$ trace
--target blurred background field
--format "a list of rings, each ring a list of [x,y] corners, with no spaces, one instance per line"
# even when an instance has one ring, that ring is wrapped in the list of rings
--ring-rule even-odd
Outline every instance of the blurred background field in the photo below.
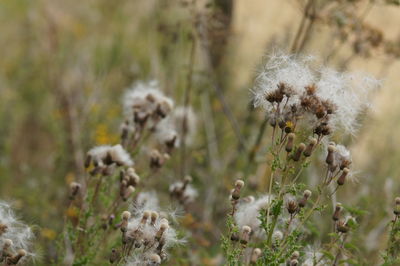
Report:
[[[188,84],[192,87],[189,100],[198,118],[196,139],[187,153],[187,169],[200,193],[196,207],[198,212],[184,215],[182,223],[193,231],[190,237],[194,238],[192,251],[199,265],[218,263],[219,237],[223,228],[229,190],[233,180],[244,173],[244,160],[255,140],[259,127],[263,120],[263,112],[250,109],[251,88],[257,67],[265,55],[281,50],[316,55],[324,64],[344,70],[367,72],[383,80],[383,87],[373,96],[373,109],[362,118],[364,125],[356,136],[346,138],[345,142],[350,145],[358,180],[339,194],[343,200],[362,209],[368,208],[362,219],[360,249],[365,259],[377,264],[379,260],[379,250],[386,246],[386,225],[390,218],[392,199],[400,194],[399,164],[400,96],[399,86],[400,52],[400,9],[395,1],[330,1],[316,0],[315,20],[301,46],[293,50],[293,43],[303,17],[303,10],[308,1],[283,0],[218,0],[212,1],[158,0],[83,0],[1,0],[0,5],[0,199],[11,201],[25,220],[35,225],[38,238],[37,249],[41,254],[36,263],[43,266],[55,253],[57,237],[62,229],[62,217],[66,211],[67,185],[84,173],[82,162],[87,150],[95,145],[118,143],[122,112],[121,99],[124,91],[135,81],[157,79],[166,94],[172,96],[178,105],[183,105]],[[169,179],[181,174],[179,152],[166,173]],[[261,161],[252,168],[252,175],[264,167]],[[255,191],[263,191],[264,180],[258,180]],[[153,189],[165,189],[166,185],[161,183]]]

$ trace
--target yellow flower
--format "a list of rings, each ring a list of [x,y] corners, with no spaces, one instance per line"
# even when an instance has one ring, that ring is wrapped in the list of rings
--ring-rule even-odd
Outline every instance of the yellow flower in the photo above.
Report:
[[[43,228],[41,231],[41,236],[44,238],[51,240],[55,239],[57,234],[56,233],[54,230],[47,228]]]
[[[96,144],[101,145],[117,143],[118,141],[118,136],[114,134],[111,134],[109,130],[106,125],[102,124],[98,124],[95,130],[95,138]]]
[[[77,208],[72,206],[70,207],[66,210],[66,213],[67,217],[74,218],[78,217],[79,212]]]
[[[65,176],[65,180],[67,184],[69,184],[75,180],[75,176],[74,173],[70,172]]]

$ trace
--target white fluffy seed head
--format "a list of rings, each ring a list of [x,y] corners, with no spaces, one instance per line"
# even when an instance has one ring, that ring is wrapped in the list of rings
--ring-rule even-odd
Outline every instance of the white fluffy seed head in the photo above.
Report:
[[[4,242],[4,248],[7,248],[12,246],[13,245],[13,241],[10,239],[5,239]]]
[[[160,264],[161,262],[161,258],[158,254],[152,253],[154,254],[151,254],[149,258],[152,263]]]
[[[273,233],[272,237],[274,241],[279,241],[283,239],[283,233],[281,231],[277,230]]]
[[[122,219],[127,220],[131,217],[131,213],[128,211],[124,211],[122,214]]]
[[[312,194],[313,193],[309,190],[305,190],[303,194],[304,197],[309,198]]]
[[[396,197],[395,200],[396,205],[400,205],[400,197]]]
[[[169,224],[167,223],[161,223],[160,225],[160,229],[163,231],[167,230],[169,228]]]
[[[299,251],[294,251],[291,256],[292,259],[298,259],[300,255]]]
[[[244,185],[244,181],[240,180],[238,180],[235,182],[235,186],[239,188],[239,189],[243,187]]]
[[[157,220],[159,216],[157,212],[153,211],[151,213],[151,219],[153,220]]]
[[[262,252],[260,248],[255,248],[253,252],[255,254],[258,256],[261,255]]]
[[[252,231],[250,226],[245,225],[245,226],[242,227],[243,234],[244,233],[248,234],[251,233],[251,231]]]
[[[19,249],[18,251],[18,255],[22,256],[22,257],[27,255],[27,252],[23,249]]]

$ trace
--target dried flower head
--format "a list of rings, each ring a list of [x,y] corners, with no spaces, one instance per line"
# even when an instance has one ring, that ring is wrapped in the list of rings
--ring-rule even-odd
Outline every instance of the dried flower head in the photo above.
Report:
[[[371,77],[359,74],[340,73],[325,67],[315,67],[311,64],[314,60],[310,57],[304,57],[292,55],[277,54],[270,56],[268,61],[255,80],[255,85],[253,90],[255,107],[263,107],[272,121],[271,125],[279,124],[281,128],[285,128],[286,133],[292,132],[293,128],[286,129],[285,124],[290,123],[296,125],[302,120],[314,128],[313,132],[319,136],[329,135],[336,129],[340,129],[347,133],[354,134],[358,126],[357,120],[360,113],[368,107],[371,92],[380,86],[380,82]]]
[[[14,265],[18,263],[22,260],[24,260],[35,255],[31,252],[32,240],[34,237],[31,228],[17,219],[10,205],[5,202],[0,202],[0,248],[3,252],[0,252],[1,256],[0,261],[5,260],[8,264],[6,265]]]

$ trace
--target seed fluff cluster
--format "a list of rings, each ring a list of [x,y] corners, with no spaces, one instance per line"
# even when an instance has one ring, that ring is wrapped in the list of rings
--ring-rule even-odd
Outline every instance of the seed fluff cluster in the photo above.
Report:
[[[160,210],[157,197],[154,192],[141,192],[138,196],[135,204],[131,212],[125,210],[122,214],[122,221],[121,226],[123,246],[121,252],[122,256],[125,260],[126,265],[159,265],[168,258],[167,249],[181,242],[177,237],[175,229],[171,227],[169,220],[170,215]]]
[[[277,124],[282,128],[287,127],[287,131],[291,131],[300,121],[312,122],[314,133],[320,136],[330,135],[336,129],[342,130],[346,133],[354,134],[358,126],[357,120],[361,112],[370,106],[369,101],[372,91],[380,87],[380,82],[371,77],[357,73],[341,73],[326,67],[315,66],[313,57],[303,57],[291,55],[277,54],[270,57],[263,69],[258,75],[253,89],[254,99],[254,105],[265,109],[272,125]]]
[[[30,227],[20,221],[16,218],[14,213],[9,204],[0,201],[0,263],[4,263],[4,265],[15,265],[22,261],[34,255],[30,250],[31,248],[31,242],[34,236],[32,232]]]

